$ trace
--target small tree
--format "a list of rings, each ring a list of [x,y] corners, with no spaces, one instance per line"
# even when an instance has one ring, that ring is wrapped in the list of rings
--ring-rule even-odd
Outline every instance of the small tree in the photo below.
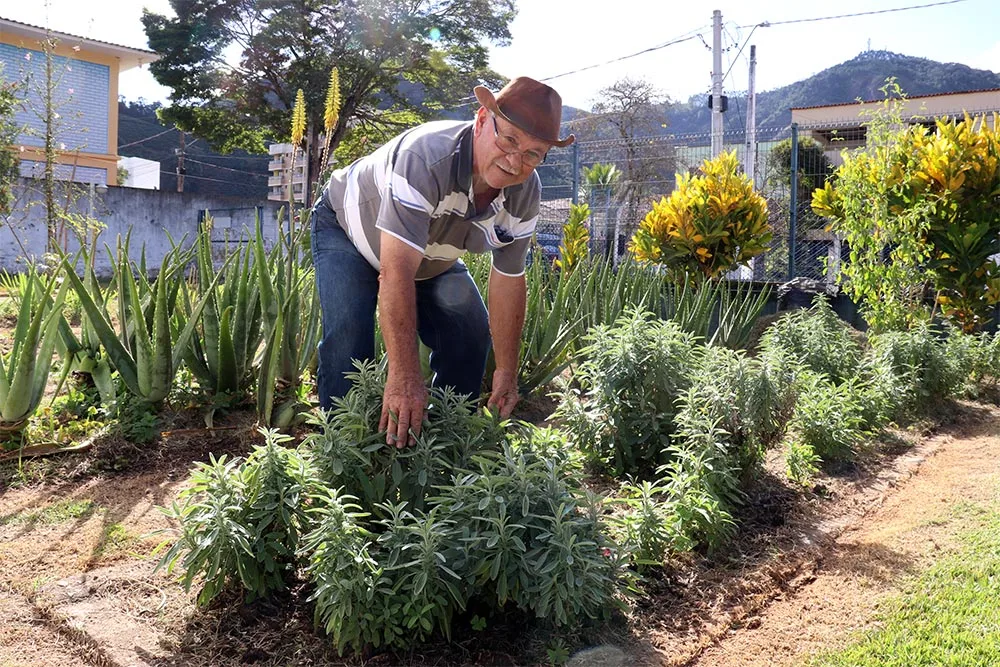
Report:
[[[19,131],[14,119],[14,114],[17,102],[17,93],[18,83],[5,80],[0,66],[0,216],[7,217],[10,213],[14,198],[13,191],[13,185],[17,177],[19,160],[14,150],[14,144]]]
[[[983,326],[991,306],[1000,302],[1000,267],[992,257],[1000,251],[1000,128],[966,117],[962,120],[938,119],[933,134],[924,125],[908,125],[901,119],[897,101],[904,96],[891,79],[883,89],[886,98],[867,124],[868,145],[846,155],[832,182],[814,194],[813,210],[832,220],[831,228],[844,236],[850,245],[850,262],[844,267],[841,279],[848,294],[859,303],[870,326],[877,330],[909,328],[934,316],[936,308],[967,332]]]
[[[805,194],[811,197],[811,193],[816,189],[822,187],[832,171],[831,165],[821,145],[810,137],[803,137],[798,140],[798,185],[800,195]],[[791,182],[791,169],[792,143],[791,139],[785,139],[774,146],[767,155],[766,168],[769,185],[788,188]]]
[[[595,137],[615,139],[609,158],[616,162],[623,174],[617,181],[616,200],[622,205],[615,219],[612,251],[616,260],[618,255],[618,237],[630,234],[646,202],[659,193],[668,191],[669,176],[674,171],[674,161],[667,144],[651,144],[650,136],[657,134],[666,123],[665,106],[670,104],[669,98],[647,81],[625,77],[599,91],[597,99],[592,107],[593,115],[581,130]],[[660,182],[660,189],[654,186]]]
[[[655,202],[630,241],[630,249],[638,260],[664,265],[678,280],[716,278],[766,250],[772,235],[768,222],[766,201],[754,189],[749,179],[741,173],[735,152],[726,152],[703,163],[700,176],[677,174],[677,187],[671,195]]]

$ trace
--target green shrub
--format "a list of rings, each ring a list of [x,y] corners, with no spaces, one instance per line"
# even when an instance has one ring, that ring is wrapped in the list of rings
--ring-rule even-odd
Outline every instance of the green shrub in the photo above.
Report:
[[[181,562],[185,586],[204,576],[203,605],[230,586],[241,586],[251,598],[279,591],[301,567],[310,576],[317,624],[326,629],[339,651],[371,645],[405,648],[437,632],[449,636],[454,616],[471,600],[499,611],[511,605],[559,627],[606,614],[634,583],[626,568],[628,553],[614,544],[599,501],[580,488],[580,455],[573,456],[561,433],[527,426],[517,430],[473,412],[472,406],[448,391],[431,390],[430,417],[416,445],[398,452],[378,443],[373,424],[378,420],[383,374],[375,365],[361,364],[348,395],[316,423],[321,429],[296,450],[286,449],[276,432],[242,464],[214,460],[195,469],[183,503],[167,512],[181,523],[181,538],[162,559],[169,569]]]
[[[944,340],[933,332],[930,327],[922,325],[908,331],[886,332],[869,338],[878,363],[884,364],[898,377],[904,379],[900,411],[912,414],[925,409],[935,402],[953,395],[964,383],[962,363],[957,363],[949,358]]]
[[[693,335],[685,333],[673,322],[657,320],[652,314],[630,309],[611,326],[597,326],[586,335],[587,346],[582,350],[574,378],[580,387],[565,389],[555,416],[560,419],[571,438],[593,461],[608,466],[618,475],[649,469],[662,462],[661,454],[672,438],[676,399],[688,388],[695,359],[696,346]]]
[[[810,445],[797,438],[792,438],[788,440],[785,458],[787,476],[792,480],[804,486],[808,484],[812,478],[818,471],[819,457]]]
[[[839,384],[832,384],[823,374],[807,373],[801,378],[802,386],[789,427],[793,438],[800,447],[807,446],[824,462],[847,461],[853,458],[857,447],[868,433],[864,428],[863,408],[864,382],[854,377]]]
[[[663,499],[664,489],[653,482],[645,481],[636,484],[624,484],[621,490],[622,495],[620,502],[626,505],[626,510],[618,522],[623,532],[623,542],[632,552],[635,562],[640,569],[648,565],[661,565],[668,551],[674,549],[681,540],[674,530],[673,511],[672,505]]]
[[[664,451],[669,462],[656,471],[662,476],[657,484],[662,487],[673,516],[676,549],[684,552],[701,546],[710,551],[716,550],[733,537],[736,528],[730,509],[743,498],[739,488],[738,470],[730,453],[729,434],[720,426],[721,418],[711,412],[705,388],[691,387],[679,401],[680,409],[676,419],[677,431],[671,444]]]
[[[728,458],[745,482],[761,463],[765,449],[781,437],[794,408],[796,392],[794,381],[797,369],[787,356],[774,352],[763,354],[756,358],[747,358],[744,353],[716,347],[708,347],[703,350],[698,362],[693,383],[698,401],[696,405],[687,402],[685,410],[695,409],[703,411],[718,421],[728,444]],[[682,421],[685,417],[679,414],[676,421]]]
[[[599,500],[581,489],[579,463],[566,452],[566,443],[557,431],[531,429],[501,452],[476,457],[478,471],[458,477],[450,486],[442,487],[442,495],[434,503],[461,528],[461,541],[468,546],[468,566],[478,588],[499,607],[509,602],[561,627],[581,617],[602,617],[609,612],[617,592],[628,580],[622,578],[623,553],[610,538]]]
[[[982,387],[994,378],[995,358],[995,338],[986,333],[972,334],[965,333],[956,328],[951,328],[944,342],[944,352],[960,382],[955,390],[958,395],[972,398],[977,397]]]
[[[301,551],[308,556],[306,570],[315,587],[308,600],[315,602],[314,618],[316,626],[325,629],[339,649],[349,646],[358,649],[367,643],[379,648],[384,643],[393,643],[403,632],[394,621],[393,616],[376,618],[375,604],[391,597],[392,591],[385,580],[385,575],[371,554],[373,536],[362,524],[367,516],[353,498],[336,490],[328,489],[317,497],[317,506],[310,511],[316,527],[302,539]]]
[[[256,447],[246,461],[211,458],[208,464],[198,462],[191,475],[191,486],[180,493],[181,501],[164,510],[166,515],[180,523],[179,538],[164,555],[157,567],[166,567],[170,573],[179,562],[183,572],[182,581],[187,591],[199,576],[204,582],[197,599],[200,605],[206,605],[224,590],[238,585],[250,600],[284,589],[288,579],[296,569],[296,553],[300,535],[311,526],[305,511],[306,499],[319,491],[318,479],[310,462],[294,450],[282,446],[289,438],[274,431],[263,431],[265,443]]]
[[[409,511],[403,503],[380,507],[385,519],[366,527],[366,516],[350,497],[331,492],[317,509],[317,528],[303,540],[310,577],[315,585],[316,619],[332,636],[338,650],[365,645],[407,647],[437,631],[449,635],[453,616],[473,599],[497,609],[509,604],[562,627],[583,617],[600,617],[613,608],[617,594],[632,583],[623,568],[625,554],[610,540],[599,502],[581,490],[576,481],[580,467],[566,452],[565,443],[557,432],[531,429],[499,452],[486,451],[474,457],[474,470],[457,471],[451,484],[440,486],[439,495],[427,498],[427,511]]]
[[[764,334],[761,341],[762,349],[766,351],[779,348],[789,353],[815,372],[825,374],[833,383],[839,383],[855,375],[862,357],[862,347],[852,336],[852,329],[838,317],[825,299],[819,298],[810,309],[795,310],[784,315],[771,325]]]
[[[471,456],[483,450],[498,449],[505,438],[500,424],[490,417],[477,412],[475,403],[447,388],[430,388],[427,421],[414,446],[401,449],[386,445],[384,435],[377,431],[386,370],[371,362],[359,363],[357,372],[349,375],[355,384],[345,397],[337,400],[330,411],[306,419],[320,430],[306,437],[302,447],[313,455],[323,480],[331,487],[342,487],[345,493],[360,499],[362,506],[382,517],[379,503],[405,503],[412,509],[424,509],[426,496],[437,486],[448,483],[455,470],[469,468]]]
[[[908,370],[900,375],[887,357],[869,349],[866,354],[859,368],[858,378],[861,382],[859,389],[861,393],[861,415],[862,423],[866,429],[876,431],[889,423],[902,417],[904,407],[910,401],[907,397],[912,371]]]

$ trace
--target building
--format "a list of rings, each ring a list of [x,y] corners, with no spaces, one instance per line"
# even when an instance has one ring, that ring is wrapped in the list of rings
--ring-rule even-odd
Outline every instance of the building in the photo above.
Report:
[[[0,17],[0,76],[7,80],[29,80],[29,85],[23,91],[26,109],[16,112],[15,123],[28,129],[17,138],[16,146],[21,154],[21,175],[36,178],[44,167],[46,66],[45,44],[51,39],[53,72],[52,102],[56,113],[54,140],[58,151],[56,178],[100,185],[116,184],[118,164],[118,78],[120,73],[159,59],[154,52],[80,37],[6,19]]]
[[[119,170],[119,176],[118,185],[127,187],[156,190],[160,189],[160,162],[137,157],[121,157],[118,162]]]
[[[827,157],[834,166],[842,163],[841,150],[862,147],[866,140],[866,122],[869,115],[881,105],[884,99],[844,104],[792,108],[792,122],[798,124],[801,136],[813,138],[822,146]],[[971,116],[984,116],[992,123],[992,113],[1000,111],[1000,88],[960,92],[913,96],[898,102],[900,114],[905,122],[932,125],[936,118],[944,117],[961,118],[967,113]]]
[[[288,143],[270,144],[269,151],[271,158],[268,168],[270,173],[268,181],[268,199],[274,201],[288,201],[290,184],[293,189],[296,202],[305,204],[305,193],[308,176],[308,160],[304,152],[301,148],[293,150],[292,144]]]

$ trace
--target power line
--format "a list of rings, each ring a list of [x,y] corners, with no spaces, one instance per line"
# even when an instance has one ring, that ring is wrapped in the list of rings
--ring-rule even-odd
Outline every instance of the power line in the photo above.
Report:
[[[211,178],[208,177],[196,176],[189,174],[184,174],[184,179],[192,179],[209,181],[231,185],[249,185],[238,181],[230,181]],[[176,176],[176,172],[172,171],[160,170],[160,173],[169,175]]]
[[[119,150],[126,147],[142,143],[176,130],[176,128],[169,128],[165,130],[154,135],[149,136],[142,139],[118,146]]]
[[[259,172],[254,172],[226,167],[205,162],[192,158],[188,155],[186,159],[187,162],[208,166],[228,171],[260,177],[266,177],[269,175]]]
[[[629,59],[674,45],[682,43],[701,36],[698,34],[690,34],[692,35],[675,38],[662,44],[644,49],[637,52],[600,63],[576,69],[571,71],[540,79],[542,81],[548,81],[597,68]],[[695,30],[699,31],[705,28],[704,26]]]
[[[231,155],[224,155],[212,154],[205,152],[200,152],[196,153],[191,153],[201,157],[210,158],[214,160],[218,159],[227,160],[271,160],[271,155],[249,155],[245,156]]]
[[[735,57],[731,60],[729,68],[723,78],[723,82],[727,79],[736,61],[742,53],[749,41],[752,37],[753,33],[760,24],[758,24],[753,26],[753,28],[743,43]],[[727,28],[724,28],[726,33],[735,44],[738,40],[734,38]]]
[[[699,32],[710,26],[701,26],[668,41],[636,52],[596,64],[587,66],[555,75],[539,79],[541,82],[549,81],[597,68],[629,59],[697,38],[701,38],[704,44],[704,39]],[[475,100],[475,96],[468,96],[459,100],[454,106],[443,107],[447,110],[457,109],[470,104]]]
[[[917,5],[895,8],[830,16],[778,21],[765,21],[755,24],[749,24],[737,27],[742,29],[758,25],[764,27],[769,27],[780,25],[800,23],[821,21],[897,12],[939,6],[952,5],[968,1],[966,0],[945,0],[941,1],[922,5]]]

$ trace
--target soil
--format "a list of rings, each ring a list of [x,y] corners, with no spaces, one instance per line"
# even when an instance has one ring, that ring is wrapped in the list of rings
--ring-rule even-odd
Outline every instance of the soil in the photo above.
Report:
[[[836,648],[874,624],[878,603],[898,591],[907,578],[957,546],[958,526],[951,510],[960,503],[994,503],[1000,500],[1000,410],[990,404],[958,403],[946,406],[933,425],[890,434],[864,455],[862,464],[825,472],[811,489],[793,489],[782,479],[778,455],[768,462],[769,473],[751,492],[737,543],[723,555],[674,561],[645,581],[647,595],[635,601],[625,618],[585,629],[565,640],[572,647],[591,646],[573,655],[570,665],[644,665],[707,666],[802,665],[813,652]],[[153,533],[171,526],[156,506],[168,505],[183,486],[192,461],[206,460],[209,452],[243,453],[256,436],[246,416],[229,421],[224,429],[209,432],[194,425],[173,429],[149,456],[137,457],[112,441],[96,443],[93,451],[50,459],[43,479],[1,491],[0,503],[0,666],[256,665],[483,665],[544,664],[551,638],[515,616],[492,620],[483,633],[458,628],[453,639],[416,648],[410,653],[339,657],[313,629],[304,587],[295,588],[282,600],[247,605],[227,599],[204,611],[168,574],[153,571],[164,534]],[[55,522],[42,509],[76,500],[77,515]],[[126,462],[122,473],[107,462]]]

